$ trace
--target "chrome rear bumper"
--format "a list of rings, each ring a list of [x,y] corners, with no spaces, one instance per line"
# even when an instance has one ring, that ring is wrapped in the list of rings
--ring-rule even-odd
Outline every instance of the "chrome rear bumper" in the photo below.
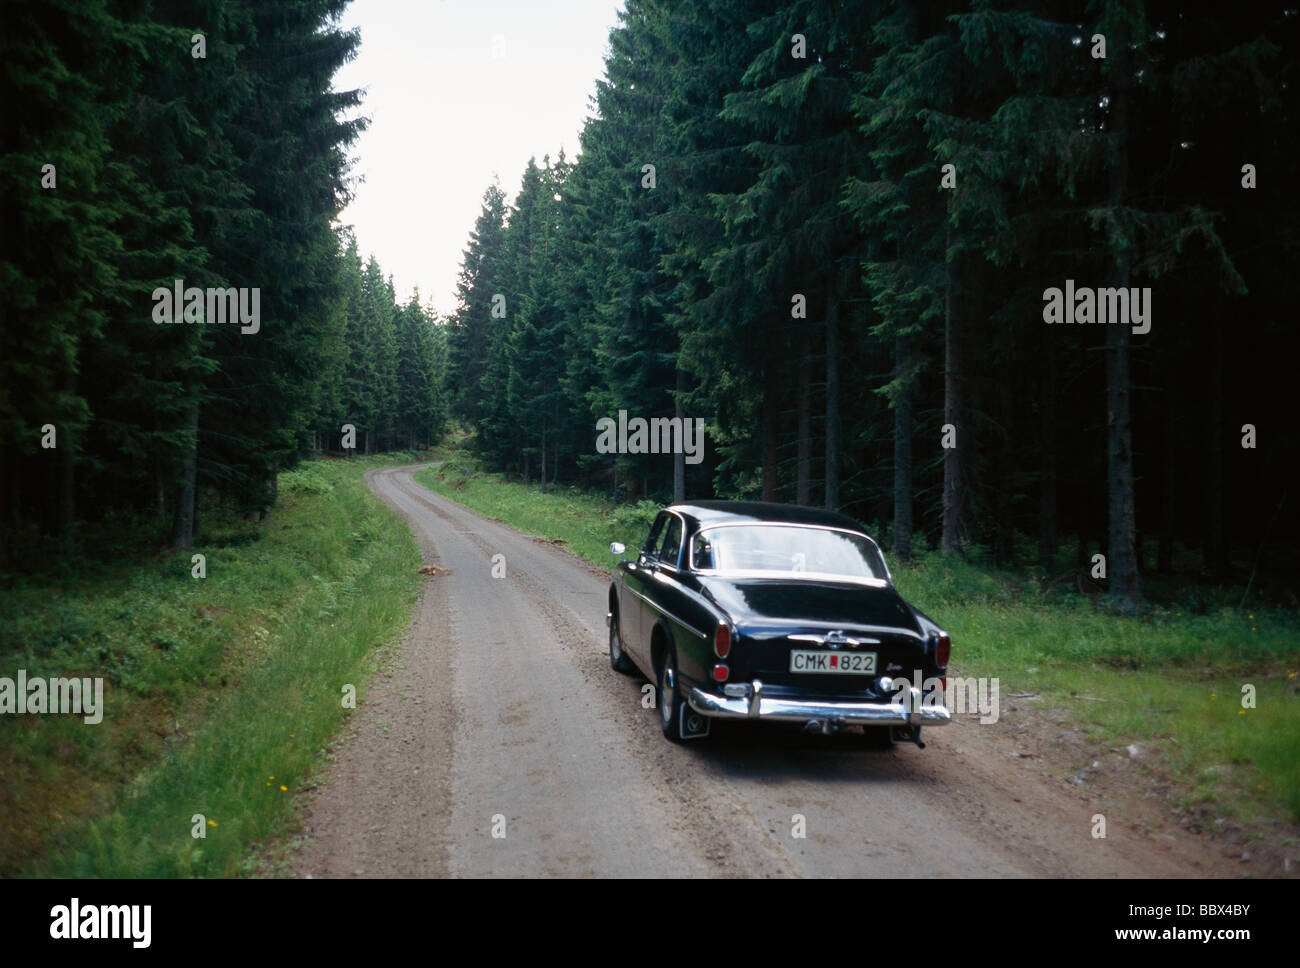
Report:
[[[933,726],[947,724],[952,718],[950,711],[941,704],[924,701],[921,690],[914,686],[908,687],[908,696],[898,698],[891,702],[837,702],[797,700],[763,696],[763,682],[755,680],[745,688],[746,696],[733,698],[709,693],[697,687],[691,689],[688,699],[690,707],[702,715],[717,718],[804,722],[815,719],[844,724]]]

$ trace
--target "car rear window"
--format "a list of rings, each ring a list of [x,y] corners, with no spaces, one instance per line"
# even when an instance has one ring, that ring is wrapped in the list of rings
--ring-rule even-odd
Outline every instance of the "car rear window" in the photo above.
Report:
[[[693,540],[692,563],[697,570],[710,570],[720,574],[765,575],[795,578],[831,577],[882,583],[887,582],[887,570],[878,549],[867,537],[849,532],[823,528],[762,524],[713,527],[702,531]]]

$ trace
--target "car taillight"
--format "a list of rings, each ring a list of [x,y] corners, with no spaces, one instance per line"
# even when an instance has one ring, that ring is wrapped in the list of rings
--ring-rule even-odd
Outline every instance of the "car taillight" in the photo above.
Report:
[[[712,672],[713,679],[720,683],[726,681],[729,675],[729,669],[727,665],[723,663],[719,663],[714,666]]]
[[[936,651],[936,664],[940,667],[946,667],[949,660],[951,648],[951,638],[946,634],[941,634],[938,640]]]
[[[715,631],[714,644],[715,655],[720,658],[726,658],[729,653],[731,645],[731,637],[729,627],[724,623],[719,623]]]

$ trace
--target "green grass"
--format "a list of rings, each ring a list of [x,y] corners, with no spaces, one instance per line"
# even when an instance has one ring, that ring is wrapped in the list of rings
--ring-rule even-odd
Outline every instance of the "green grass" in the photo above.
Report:
[[[346,719],[342,687],[352,683],[362,703],[372,649],[397,637],[409,617],[418,584],[419,553],[409,529],[371,495],[361,478],[364,468],[404,461],[391,455],[383,460],[317,461],[280,476],[279,501],[268,522],[254,525],[231,516],[200,535],[192,551],[206,555],[206,578],[192,578],[190,552],[92,570],[91,578],[27,586],[0,595],[0,674],[105,676],[104,721],[94,727],[73,716],[21,716],[0,727],[0,873],[84,876],[227,876],[253,872],[252,847],[282,829],[295,789],[319,762],[323,747]]]
[[[1003,706],[1010,692],[1040,695],[1034,707],[1059,709],[1102,750],[1136,744],[1144,750],[1144,764],[1177,782],[1181,807],[1249,820],[1286,815],[1300,820],[1300,619],[1287,609],[1235,611],[1225,607],[1195,612],[1179,606],[1153,608],[1138,619],[1110,615],[1090,596],[1044,589],[1038,582],[930,552],[905,568],[889,561],[900,592],[947,629],[953,637],[953,670],[956,675],[999,677]],[[561,488],[542,496],[538,487],[504,482],[498,475],[485,474],[462,452],[453,450],[442,464],[417,473],[419,482],[475,510],[537,536],[562,540],[572,552],[602,568],[615,563],[607,544],[616,539],[633,548],[640,546],[658,506],[650,502],[620,506],[595,496]],[[1255,686],[1255,709],[1242,708],[1242,685]]]
[[[900,591],[939,621],[953,635],[954,663],[962,675],[999,676],[1002,691],[1040,694],[1047,705],[1063,708],[1101,749],[1138,744],[1168,776],[1179,778],[1181,807],[1211,807],[1216,814],[1251,820],[1283,814],[1300,820],[1300,675],[1300,639],[1296,615],[1283,610],[1238,613],[1226,608],[1210,614],[1190,614],[1179,608],[1156,608],[1140,618],[1122,618],[1107,613],[1086,596],[1053,595],[938,554],[930,554],[895,574]],[[1244,685],[1255,687],[1255,708],[1243,708]]]

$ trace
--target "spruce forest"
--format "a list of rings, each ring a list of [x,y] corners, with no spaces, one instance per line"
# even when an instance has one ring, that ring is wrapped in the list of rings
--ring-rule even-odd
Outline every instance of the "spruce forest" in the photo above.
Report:
[[[444,423],[445,329],[416,295],[400,304],[376,259],[363,260],[355,239],[334,220],[349,196],[347,151],[365,119],[348,120],[360,103],[360,92],[332,92],[332,75],[357,52],[360,36],[336,29],[347,0],[118,3],[5,3],[0,55],[6,65],[0,270],[4,293],[0,340],[0,572],[74,561],[81,552],[121,547],[114,539],[126,532],[187,549],[203,526],[205,505],[265,518],[275,501],[276,474],[321,449],[340,449],[343,424],[354,426],[358,453],[436,443]],[[177,318],[159,325],[153,293],[183,287],[259,290],[257,328]]]
[[[310,457],[426,448],[457,426],[487,468],[545,489],[571,485],[626,501],[741,497],[835,508],[865,521],[900,562],[932,547],[997,566],[1096,577],[1117,611],[1138,610],[1153,576],[1293,587],[1300,528],[1293,371],[1300,356],[1291,283],[1300,254],[1296,197],[1300,16],[1284,4],[1193,5],[1155,0],[626,0],[577,152],[541,144],[516,193],[488,184],[463,258],[457,306],[442,316],[415,296],[405,301],[337,216],[349,197],[350,147],[365,122],[363,95],[330,88],[362,38],[337,26],[346,0],[177,2],[6,3],[0,342],[0,574],[51,568],[131,534],[153,546],[189,547],[217,506],[265,519],[275,506],[277,474]],[[154,292],[178,281],[200,289],[260,289],[260,328],[157,322]],[[704,456],[599,452],[597,420],[626,417],[705,420]]]

